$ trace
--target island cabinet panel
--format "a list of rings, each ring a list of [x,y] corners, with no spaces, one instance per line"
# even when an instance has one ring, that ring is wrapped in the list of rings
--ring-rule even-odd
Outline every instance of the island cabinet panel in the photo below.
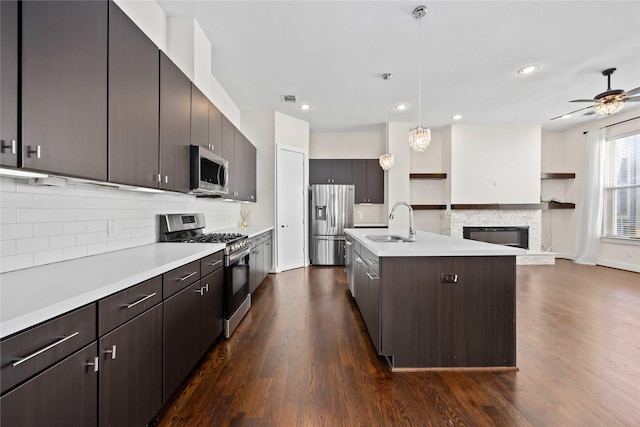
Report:
[[[18,161],[18,33],[18,1],[4,0],[0,2],[0,41],[1,45],[0,50],[0,93],[0,164],[4,166],[18,167]]]
[[[190,189],[190,176],[189,172],[190,156],[191,118],[191,83],[187,76],[162,52],[160,52],[160,122],[159,127],[160,151],[160,169],[161,179],[160,188],[168,190],[187,193]]]
[[[162,303],[156,306],[99,339],[100,360],[99,381],[99,427],[118,426],[140,426],[147,425],[162,406],[162,322],[163,314]]]
[[[80,426],[96,426],[98,410],[98,374],[93,370],[97,351],[96,341],[87,346],[6,394],[0,400],[0,426],[36,427],[48,426],[55,427]]]
[[[86,178],[102,181],[107,181],[107,89],[108,1],[21,1],[22,9],[21,64],[22,68],[22,144],[23,164],[25,168],[44,171],[67,176]]]
[[[395,257],[381,258],[382,285],[381,292],[382,339],[382,354],[393,356],[394,368],[485,367],[515,367],[515,256],[479,257]],[[457,274],[458,283],[440,283],[443,272]]]
[[[108,101],[109,127],[108,136],[109,148],[108,153],[109,181],[124,184],[147,187],[158,187],[158,178],[159,138],[158,134],[159,118],[159,50],[155,45],[115,3],[109,2],[109,96]]]

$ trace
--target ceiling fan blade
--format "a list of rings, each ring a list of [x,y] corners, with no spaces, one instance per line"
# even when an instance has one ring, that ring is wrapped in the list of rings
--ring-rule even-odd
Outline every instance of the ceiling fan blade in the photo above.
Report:
[[[566,115],[570,115],[587,109],[591,108],[594,106],[591,106],[583,108],[570,112],[571,113],[566,113],[559,116],[555,117],[549,120],[555,120],[561,118]]]
[[[579,100],[574,100],[568,102],[588,102],[592,103],[597,102],[595,99],[577,99]]]
[[[638,87],[636,88],[626,92],[623,94],[627,96],[631,95],[634,95],[640,93],[640,87]]]
[[[640,102],[640,96],[637,96],[633,97],[627,98],[623,101],[628,102]]]

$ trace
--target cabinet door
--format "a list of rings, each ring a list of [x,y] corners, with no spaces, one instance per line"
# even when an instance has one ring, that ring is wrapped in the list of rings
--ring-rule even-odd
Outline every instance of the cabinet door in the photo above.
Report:
[[[317,184],[326,184],[331,183],[331,159],[309,159],[309,177],[310,185]]]
[[[376,349],[377,353],[380,353],[380,284],[381,281],[379,277],[373,270],[369,268],[367,276],[368,285],[367,312],[367,327],[369,331],[369,334]]]
[[[3,396],[0,400],[0,425],[5,426],[36,427],[47,426],[55,427],[80,426],[97,426],[97,397],[98,375],[89,363],[93,364],[97,353],[95,342],[86,347]]]
[[[22,5],[22,127],[23,166],[26,168],[103,181],[107,181],[107,85],[108,3],[104,1],[24,1]]]
[[[191,86],[191,144],[201,146],[209,149],[209,101],[203,93],[192,83]]]
[[[352,162],[352,169],[353,183],[355,187],[355,196],[354,194],[355,203],[367,203],[367,159],[353,159]]]
[[[228,161],[229,166],[229,175],[228,192],[227,197],[232,198],[235,191],[235,176],[234,176],[236,167],[235,158],[235,127],[224,115],[222,118],[222,158]]]
[[[210,149],[218,156],[222,157],[222,120],[223,116],[216,106],[209,102],[209,141]]]
[[[244,155],[246,176],[245,177],[245,186],[247,197],[245,200],[252,202],[257,202],[256,191],[256,148],[249,140],[245,140],[245,151]]]
[[[109,2],[109,98],[108,103],[109,125],[109,163],[109,181],[125,184],[147,187],[157,187],[159,145],[158,136],[159,114],[159,75],[158,48],[115,3]]]
[[[366,172],[367,180],[366,184],[367,192],[367,198],[369,203],[384,204],[384,172],[379,165],[378,159],[366,159]]]
[[[355,272],[354,276],[355,286],[355,299],[366,325],[366,313],[368,305],[368,279],[366,275],[368,268],[360,256],[356,252],[355,263]]]
[[[189,168],[190,162],[190,154],[189,147],[191,123],[190,115],[191,103],[191,82],[180,70],[164,53],[160,51],[160,167],[161,179],[160,188],[173,191],[184,192],[189,192],[190,180]]]
[[[100,363],[99,380],[100,399],[99,422],[100,427],[117,426],[144,426],[151,420],[162,406],[162,303],[149,310],[106,335],[99,340]]]
[[[245,181],[244,177],[246,173],[244,169],[245,166],[244,161],[244,143],[245,139],[241,132],[236,127],[234,135],[234,157],[233,180],[233,186],[234,190],[232,194],[232,198],[238,200],[243,200],[243,196],[245,192],[245,188],[244,187]]]
[[[220,268],[202,279],[200,283],[201,289],[201,345],[200,354],[203,355],[221,334],[223,330],[223,289],[224,269]]]
[[[332,184],[353,184],[352,173],[352,159],[332,159],[331,164]]]
[[[164,375],[163,390],[163,403],[167,401],[180,385],[200,358],[200,280],[164,301],[164,310],[163,371]]]
[[[1,41],[0,61],[1,65],[0,70],[0,148],[0,164],[4,166],[18,167],[18,41],[18,6],[17,1],[8,0],[0,2],[0,10],[1,24],[0,33]]]
[[[261,281],[265,279],[268,275],[271,269],[272,265],[272,238],[270,237],[265,243],[263,253],[264,260],[264,264],[263,277]]]

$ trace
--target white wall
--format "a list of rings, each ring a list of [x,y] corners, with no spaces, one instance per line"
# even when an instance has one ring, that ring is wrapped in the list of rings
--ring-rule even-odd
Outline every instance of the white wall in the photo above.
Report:
[[[125,13],[162,51],[167,52],[167,37],[168,31],[167,26],[167,16],[162,8],[154,1],[126,0],[113,0]]]
[[[401,201],[410,203],[410,196],[409,175],[411,160],[410,150],[408,142],[408,134],[410,127],[410,123],[390,122],[388,127],[389,137],[389,150],[394,156],[395,164],[390,170],[386,172],[388,194],[385,194],[388,210],[385,215],[389,215],[390,211],[394,204]],[[389,227],[409,228],[409,215],[405,212],[397,212],[393,220],[389,220]],[[405,207],[398,208],[406,211]]]
[[[510,125],[490,126],[452,125],[451,164],[451,203],[479,203],[538,203],[540,195],[540,177],[541,131],[540,125]]]
[[[292,117],[276,111],[274,116],[275,124],[274,132],[276,144],[280,144],[298,148],[307,152],[309,152],[309,145],[310,135],[308,122]]]
[[[175,193],[154,194],[120,190],[105,186],[69,183],[64,187],[32,186],[27,180],[2,177],[0,181],[0,272],[4,272],[153,243],[157,241],[159,226],[156,215],[167,213],[203,212],[205,216],[208,232],[239,226],[241,204],[201,198]],[[115,235],[108,234],[108,222],[113,222]]]
[[[379,132],[312,132],[310,136],[310,158],[314,159],[329,158],[343,158],[350,159],[377,158],[385,152],[385,129]]]

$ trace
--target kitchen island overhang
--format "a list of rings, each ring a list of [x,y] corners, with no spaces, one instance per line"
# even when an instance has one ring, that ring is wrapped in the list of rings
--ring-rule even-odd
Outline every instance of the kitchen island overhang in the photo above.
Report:
[[[516,257],[524,250],[418,231],[413,242],[400,241],[376,242],[367,237],[385,235],[404,236],[408,231],[397,229],[346,229],[346,233],[354,239],[355,269],[359,259],[365,267],[370,261],[369,268],[376,267],[368,275],[355,273],[356,287],[355,298],[377,352],[389,360],[393,370],[516,370]]]

